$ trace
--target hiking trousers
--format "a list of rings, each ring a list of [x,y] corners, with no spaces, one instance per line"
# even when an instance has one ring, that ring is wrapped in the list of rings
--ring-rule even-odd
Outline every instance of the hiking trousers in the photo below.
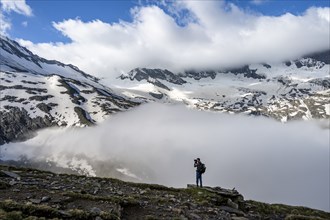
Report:
[[[202,174],[200,172],[196,171],[196,184],[198,187],[200,182],[200,187],[202,187]]]

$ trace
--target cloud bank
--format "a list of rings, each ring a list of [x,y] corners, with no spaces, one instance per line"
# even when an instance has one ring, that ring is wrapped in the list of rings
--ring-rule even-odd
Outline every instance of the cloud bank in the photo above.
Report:
[[[59,42],[41,43],[35,44],[21,39],[19,42],[41,56],[76,65],[88,73],[101,77],[108,77],[117,76],[121,71],[125,72],[137,67],[162,68],[167,68],[173,71],[179,71],[185,69],[193,69],[218,68],[232,66],[239,66],[244,64],[266,62],[276,62],[299,57],[308,53],[329,49],[330,26],[330,8],[309,8],[305,13],[298,15],[287,13],[280,16],[267,16],[244,10],[234,4],[223,1],[179,1],[165,6],[150,5],[132,8],[131,13],[133,18],[132,22],[121,21],[112,23],[107,23],[100,20],[84,21],[79,18],[53,22],[53,26],[63,35],[72,41],[68,43]]]
[[[11,13],[12,11],[26,16],[32,16],[33,14],[31,7],[28,5],[27,5],[25,0],[0,0],[0,34],[5,35],[7,35],[8,30],[12,29],[11,28],[11,23],[10,19],[6,16],[5,17],[5,13]]]
[[[29,5],[27,5],[25,0],[1,0],[1,7],[3,11],[9,12],[13,11],[20,14],[28,16],[32,16],[33,15],[32,10]]]
[[[138,107],[134,110],[118,114],[96,127],[81,129],[45,130],[40,132],[38,136],[24,143],[14,143],[1,146],[2,159],[13,159],[17,160],[24,154],[26,159],[34,161],[38,164],[47,163],[53,166],[68,168],[90,175],[118,177],[122,179],[164,184],[170,186],[185,187],[187,183],[195,183],[195,172],[193,166],[193,159],[199,156],[208,168],[203,178],[205,185],[218,186],[229,188],[236,187],[246,198],[275,203],[282,203],[312,207],[329,211],[329,130],[322,130],[316,122],[298,122],[283,124],[267,119],[219,114],[188,109],[183,106],[170,106],[155,104],[149,104]]]

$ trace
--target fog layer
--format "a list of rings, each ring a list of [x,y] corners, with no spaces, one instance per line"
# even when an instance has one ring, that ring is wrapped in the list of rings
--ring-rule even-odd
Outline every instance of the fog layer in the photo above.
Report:
[[[19,160],[23,154],[26,159],[40,163],[47,163],[53,166],[75,169],[82,173],[90,175],[118,177],[127,180],[158,183],[169,186],[185,187],[187,183],[195,183],[195,171],[193,165],[193,159],[199,156],[208,168],[203,176],[204,185],[219,186],[227,188],[235,188],[247,198],[274,203],[282,203],[312,207],[329,211],[329,130],[321,129],[317,122],[296,122],[284,124],[269,119],[250,117],[236,116],[192,110],[181,106],[170,106],[155,104],[148,104],[127,112],[117,114],[102,124],[91,128],[77,129],[50,129],[41,131],[36,137],[23,143],[14,143],[1,146],[1,156],[3,160]]]

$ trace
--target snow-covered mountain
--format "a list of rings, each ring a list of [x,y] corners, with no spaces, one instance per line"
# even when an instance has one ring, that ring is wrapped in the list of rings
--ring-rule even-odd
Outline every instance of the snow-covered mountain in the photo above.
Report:
[[[232,114],[240,113],[251,115],[261,115],[281,121],[286,121],[296,119],[330,119],[330,50],[281,63],[255,64],[232,69],[199,71],[192,70],[175,73],[165,69],[157,69],[137,68],[112,80],[105,87],[105,82],[85,73],[74,66],[51,60],[47,60],[36,55],[9,38],[1,36],[0,45],[0,144],[12,141],[25,139],[34,131],[41,128],[53,126],[89,126],[102,121],[114,113],[128,109],[144,102],[183,103],[189,107],[207,111],[224,112]]]
[[[40,128],[52,126],[84,126],[93,124],[102,121],[110,115],[110,114],[130,108],[139,104],[133,100],[116,94],[109,88],[99,83],[98,79],[85,73],[72,65],[67,65],[57,61],[43,59],[6,37],[1,36],[0,43],[0,122],[1,127],[0,132],[0,144],[14,140],[24,139],[32,133],[30,132]]]
[[[330,119],[330,50],[324,52],[306,56],[299,59],[281,63],[246,65],[242,67],[215,71],[187,71],[179,73],[173,73],[168,70],[139,68],[131,70],[128,74],[122,74],[117,80],[117,89],[121,90],[122,94],[136,98],[139,97],[148,100],[167,103],[178,102],[182,102],[191,107],[206,110],[232,113],[242,113],[250,115],[261,115],[285,122],[286,121],[296,119]]]

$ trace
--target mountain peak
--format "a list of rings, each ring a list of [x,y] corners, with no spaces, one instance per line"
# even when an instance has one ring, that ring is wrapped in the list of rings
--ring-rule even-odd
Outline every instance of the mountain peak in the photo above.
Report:
[[[21,46],[15,41],[11,40],[5,36],[1,36],[0,43],[0,90],[1,94],[0,99],[1,103],[0,108],[0,123],[1,127],[0,132],[0,145],[15,140],[24,140],[33,136],[35,131],[39,129],[54,126],[89,126],[102,121],[114,113],[125,110],[139,104],[139,102],[128,98],[120,94],[117,94],[109,88],[99,83],[97,78],[87,74],[82,71],[76,66],[42,58],[34,54],[26,48]]]
[[[0,64],[1,70],[13,71],[28,72],[35,74],[48,75],[56,74],[68,78],[76,79],[82,76],[87,79],[96,82],[99,80],[97,78],[86,73],[82,71],[77,67],[71,64],[64,64],[58,61],[52,60],[48,60],[40,57],[34,54],[26,48],[20,45],[19,43],[4,36],[1,36],[0,41]]]

